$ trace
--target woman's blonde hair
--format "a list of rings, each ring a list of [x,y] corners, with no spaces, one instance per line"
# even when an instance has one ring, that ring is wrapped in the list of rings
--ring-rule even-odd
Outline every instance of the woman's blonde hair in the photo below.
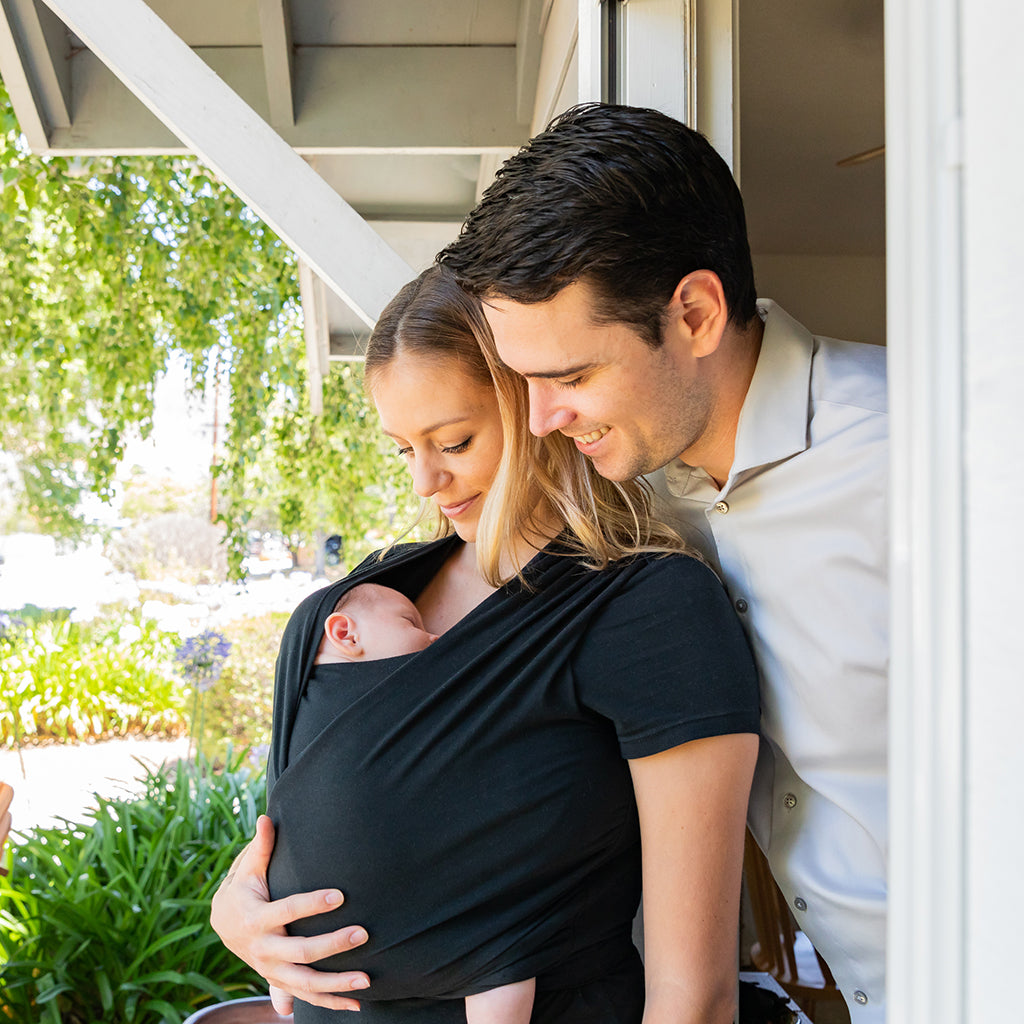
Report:
[[[542,544],[552,514],[562,527],[564,548],[593,568],[602,568],[612,561],[642,552],[676,552],[688,550],[674,530],[652,517],[650,489],[644,481],[614,482],[601,477],[569,438],[557,432],[540,439],[529,432],[528,390],[525,380],[501,362],[479,300],[466,294],[444,268],[433,266],[403,288],[382,314],[371,336],[366,357],[365,378],[371,393],[385,369],[400,352],[441,360],[455,360],[470,378],[495,389],[501,420],[504,443],[500,463],[488,493],[477,530],[477,556],[482,575],[494,587],[522,572],[514,557],[521,537]],[[449,534],[451,526],[442,516],[437,535]]]

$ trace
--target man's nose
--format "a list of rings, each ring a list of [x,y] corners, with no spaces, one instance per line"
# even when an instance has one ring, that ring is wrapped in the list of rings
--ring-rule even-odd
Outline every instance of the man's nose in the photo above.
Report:
[[[531,381],[529,386],[530,430],[536,436],[542,437],[568,426],[576,417],[575,412],[559,402],[549,387]]]

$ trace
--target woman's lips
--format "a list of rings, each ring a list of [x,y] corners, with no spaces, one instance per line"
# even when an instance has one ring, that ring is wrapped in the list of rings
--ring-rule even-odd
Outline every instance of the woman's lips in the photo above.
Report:
[[[474,496],[457,503],[441,505],[438,506],[440,510],[448,519],[456,518],[463,513],[475,502],[477,495]]]

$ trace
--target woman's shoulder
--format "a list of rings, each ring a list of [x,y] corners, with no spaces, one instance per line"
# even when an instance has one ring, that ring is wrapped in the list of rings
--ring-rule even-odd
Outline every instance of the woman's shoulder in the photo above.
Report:
[[[698,554],[685,551],[672,552],[660,551],[642,551],[610,562],[606,567],[599,569],[588,567],[584,561],[577,558],[577,563],[583,571],[605,575],[609,578],[620,578],[631,586],[644,586],[648,587],[688,585],[702,589],[722,589],[722,584],[716,573]]]

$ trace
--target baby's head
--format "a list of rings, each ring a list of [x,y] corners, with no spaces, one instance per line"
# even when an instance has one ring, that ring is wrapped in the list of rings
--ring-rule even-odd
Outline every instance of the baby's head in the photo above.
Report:
[[[317,653],[316,664],[380,659],[412,653],[425,649],[437,638],[425,630],[420,614],[413,603],[397,590],[366,582],[352,588],[341,597],[325,623],[324,635]]]

